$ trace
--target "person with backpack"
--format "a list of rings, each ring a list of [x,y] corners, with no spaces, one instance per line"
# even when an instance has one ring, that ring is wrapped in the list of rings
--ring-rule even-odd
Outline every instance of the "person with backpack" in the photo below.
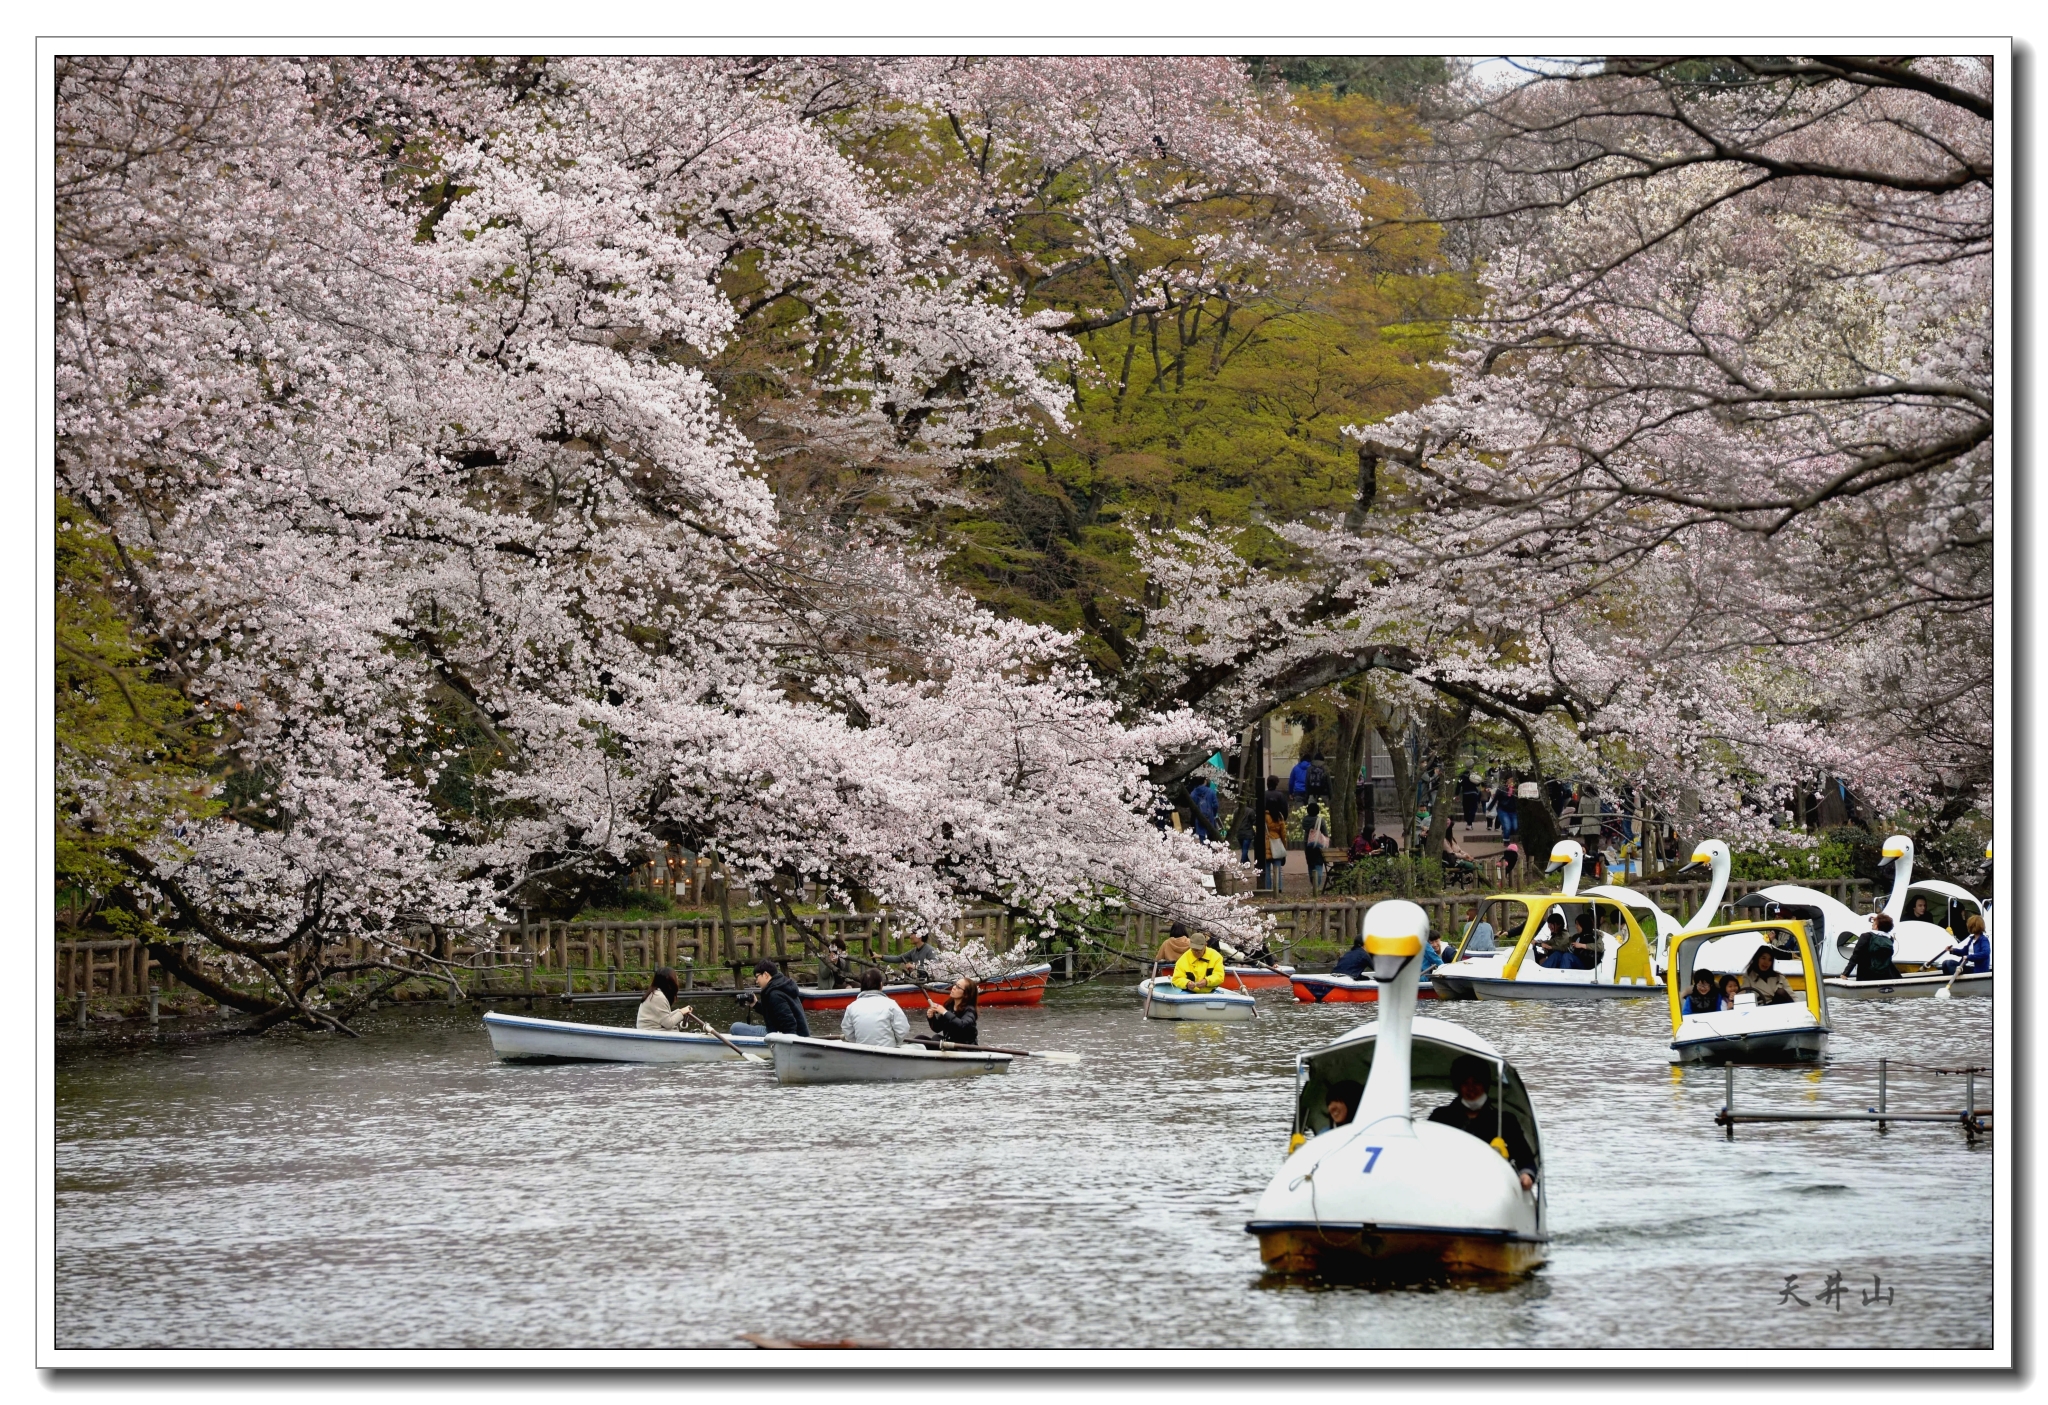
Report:
[[[1288,788],[1292,799],[1298,803],[1306,800],[1309,795],[1309,780],[1312,764],[1308,757],[1302,757],[1295,765],[1290,772]]]
[[[1893,960],[1892,918],[1881,912],[1872,916],[1870,929],[1857,938],[1842,972],[1844,978],[1877,981],[1894,981],[1901,978]]]

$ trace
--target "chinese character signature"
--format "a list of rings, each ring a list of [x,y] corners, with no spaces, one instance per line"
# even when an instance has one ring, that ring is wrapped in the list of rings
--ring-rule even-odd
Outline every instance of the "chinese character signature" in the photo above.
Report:
[[[1839,1312],[1843,1301],[1850,1293],[1840,1272],[1831,1272],[1826,1275],[1822,1288],[1813,1294],[1816,1301]],[[1882,1284],[1880,1275],[1872,1274],[1872,1289],[1860,1291],[1861,1302],[1864,1307],[1893,1305],[1895,1289]],[[1783,1275],[1783,1285],[1779,1291],[1779,1306],[1797,1305],[1803,1309],[1814,1305],[1798,1293],[1799,1274]]]

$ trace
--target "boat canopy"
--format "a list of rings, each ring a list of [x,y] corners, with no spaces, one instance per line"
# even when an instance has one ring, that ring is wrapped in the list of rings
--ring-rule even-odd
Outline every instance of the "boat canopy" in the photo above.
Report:
[[[1620,943],[1614,951],[1613,983],[1655,984],[1651,949],[1629,907],[1611,898],[1582,895],[1567,896],[1548,894],[1519,896],[1516,900],[1526,905],[1529,917],[1501,970],[1502,978],[1515,980],[1536,939],[1542,934],[1553,911],[1563,915],[1567,936],[1573,933],[1581,916],[1590,909],[1604,939]]]
[[[1519,1074],[1485,1039],[1450,1021],[1416,1015],[1411,1026],[1411,1089],[1456,1092],[1449,1074],[1458,1057],[1473,1056],[1493,1067],[1492,1095],[1506,1111],[1520,1118],[1540,1162],[1541,1153],[1536,1116]],[[1331,1085],[1350,1080],[1363,1085],[1370,1075],[1379,1027],[1376,1022],[1358,1027],[1321,1050],[1296,1055],[1296,1071],[1298,1095],[1294,1132],[1312,1135],[1330,1129],[1326,1106]]]
[[[1754,935],[1756,942],[1742,959],[1745,966],[1757,947],[1768,943],[1777,951],[1796,950],[1801,966],[1799,978],[1807,1008],[1817,1022],[1826,1025],[1826,996],[1822,971],[1807,922],[1793,917],[1761,922],[1742,922],[1710,927],[1687,933],[1673,947],[1666,979],[1668,1002],[1674,1033],[1684,1017],[1682,1001],[1692,985],[1695,955],[1704,943],[1720,938]],[[1716,976],[1743,972],[1714,970]]]
[[[1614,982],[1655,984],[1652,945],[1630,908],[1636,903],[1656,912],[1654,905],[1632,893],[1627,901],[1592,891],[1571,895],[1556,893],[1495,895],[1489,898],[1461,932],[1452,960],[1462,960],[1489,949],[1508,953],[1500,975],[1514,980],[1536,939],[1541,935],[1553,908],[1564,915],[1568,934],[1574,930],[1581,914],[1590,909],[1605,938],[1620,941],[1614,953]],[[1494,931],[1491,949],[1474,945],[1473,936],[1481,919]],[[1659,932],[1659,923],[1651,923],[1651,932]]]

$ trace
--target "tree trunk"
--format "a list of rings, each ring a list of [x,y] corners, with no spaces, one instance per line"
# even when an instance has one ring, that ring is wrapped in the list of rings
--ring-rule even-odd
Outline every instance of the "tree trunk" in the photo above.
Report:
[[[1341,685],[1337,692],[1338,701],[1335,754],[1329,769],[1330,787],[1331,836],[1335,846],[1346,850],[1360,831],[1360,808],[1358,802],[1358,778],[1372,734],[1363,702],[1352,698]]]

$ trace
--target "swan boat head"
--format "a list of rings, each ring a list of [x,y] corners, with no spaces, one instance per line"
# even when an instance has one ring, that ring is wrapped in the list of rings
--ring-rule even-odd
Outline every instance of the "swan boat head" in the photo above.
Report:
[[[1553,846],[1546,872],[1555,872],[1563,868],[1562,891],[1566,896],[1573,896],[1577,894],[1583,866],[1584,852],[1580,842],[1573,840],[1560,840]]]

